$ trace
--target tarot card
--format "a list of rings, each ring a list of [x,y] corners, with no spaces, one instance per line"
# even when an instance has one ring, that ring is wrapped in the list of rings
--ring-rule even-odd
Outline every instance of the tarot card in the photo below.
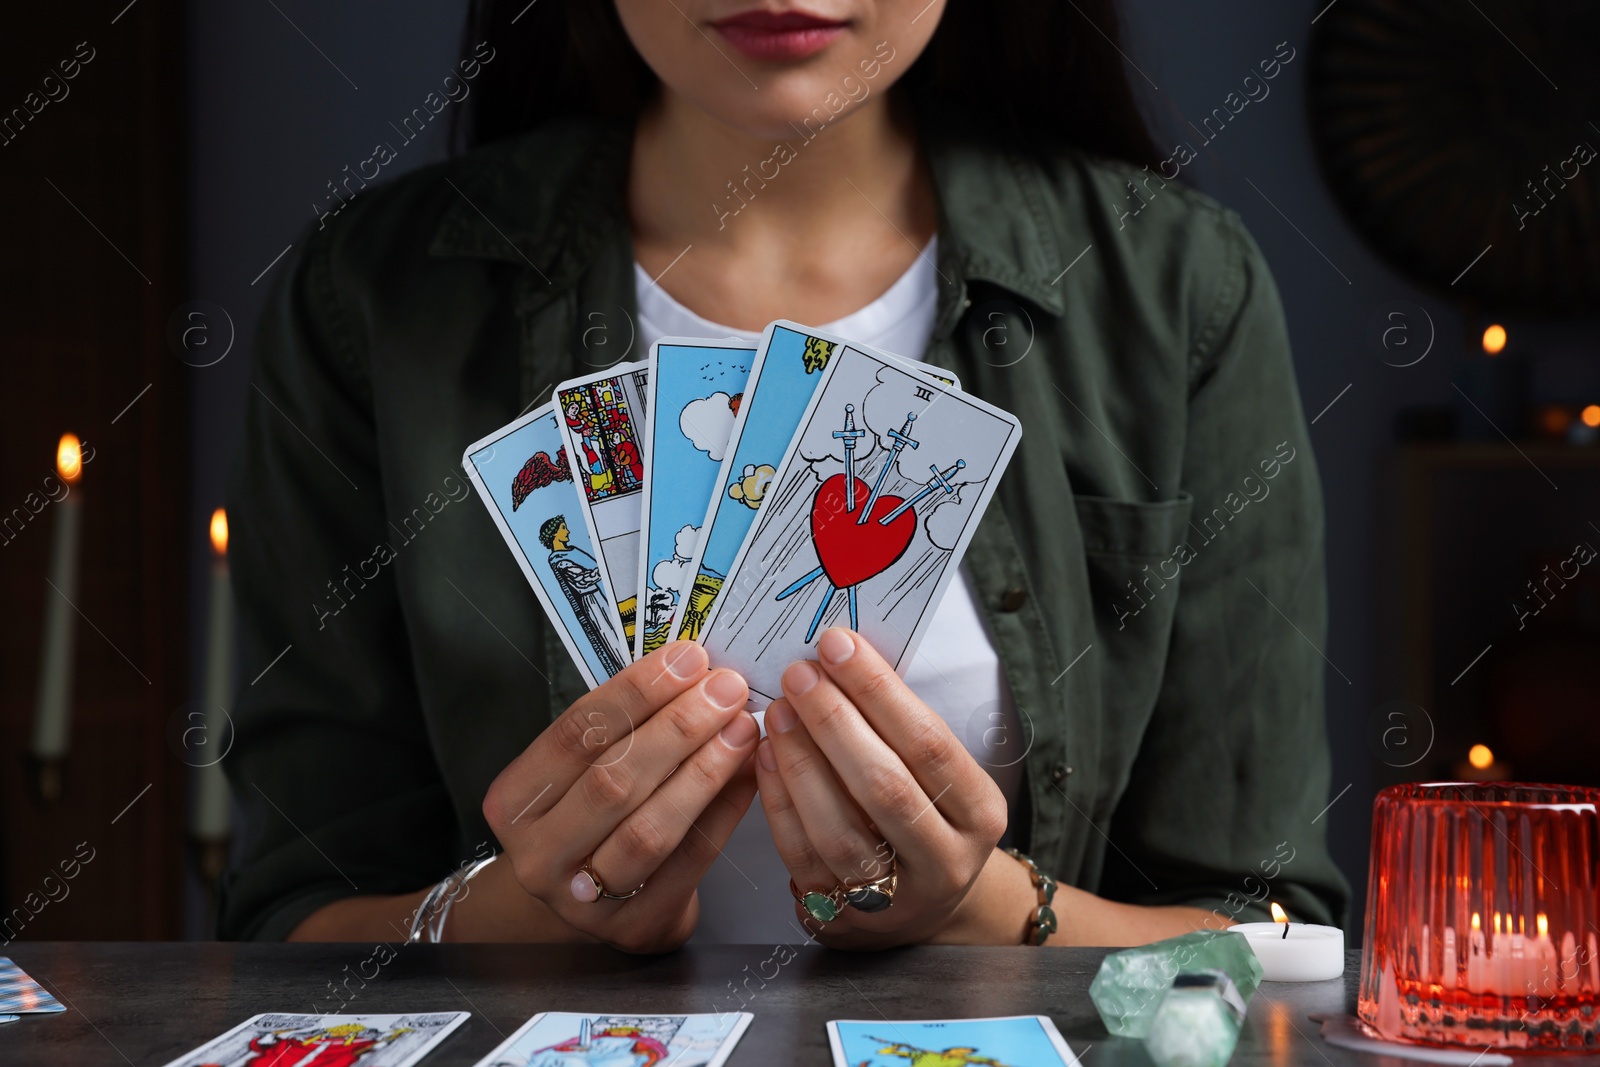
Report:
[[[0,957],[0,1013],[8,1014],[21,1013],[50,1013],[63,1012],[66,1008],[8,957]]]
[[[589,1014],[547,1011],[534,1016],[474,1067],[713,1067],[721,1067],[752,1020],[751,1013],[663,1015]]]
[[[1078,1067],[1078,1059],[1048,1016],[1020,1016],[1012,1017],[932,1021],[840,1020],[827,1023],[834,1067],[905,1067],[908,1063],[984,1065],[988,1067]]]
[[[643,624],[635,628],[634,655],[639,657],[665,644],[681,601],[689,564],[698,545],[700,530],[741,403],[756,349],[736,340],[664,338],[651,347],[646,427],[645,469],[640,543],[644,546],[637,579]]]
[[[680,639],[699,640],[726,577],[748,533],[778,465],[805,412],[832,354],[846,341],[788,320],[777,320],[765,329],[704,520],[697,550],[685,570],[686,580],[675,636]],[[916,368],[921,364],[857,345],[888,361]],[[959,383],[941,370],[933,375],[959,391]]]
[[[592,688],[622,669],[630,660],[616,619],[615,602],[604,581],[582,513],[582,504],[566,455],[566,441],[553,402],[531,412],[468,447],[463,458],[463,467],[584,678]]]
[[[604,583],[613,595],[618,622],[631,655],[636,624],[642,492],[644,487],[643,430],[646,414],[647,363],[619,363],[605,370],[558,384],[554,400],[567,438],[569,467],[581,490],[583,514]]]
[[[358,1064],[362,1067],[406,1067],[415,1064],[469,1017],[468,1011],[407,1014],[310,1014],[270,1013],[258,1014],[211,1041],[170,1062],[166,1067],[221,1067],[247,1063],[281,1063],[285,1065],[315,1062]]]
[[[751,706],[760,711],[779,694],[780,673],[794,660],[812,657],[815,637],[825,625],[847,625],[861,633],[899,671],[908,665],[1021,436],[1017,418],[895,360],[845,344],[833,353],[795,435],[766,492],[766,500],[717,597],[701,638],[714,665],[735,668],[750,682]]]

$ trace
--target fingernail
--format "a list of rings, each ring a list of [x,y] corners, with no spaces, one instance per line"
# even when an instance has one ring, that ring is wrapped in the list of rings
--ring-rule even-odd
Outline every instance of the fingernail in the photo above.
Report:
[[[703,647],[693,642],[681,641],[675,643],[664,650],[664,665],[669,674],[681,681],[687,681],[697,676],[704,671],[708,663],[707,655]]]
[[[849,660],[856,650],[854,640],[848,632],[836,627],[825,631],[819,640],[817,646],[820,658],[831,665],[841,664]]]
[[[782,685],[785,691],[793,695],[802,695],[814,686],[820,678],[817,670],[809,661],[798,661],[787,668],[782,677]]]
[[[797,714],[792,707],[785,701],[774,701],[767,709],[765,720],[769,734],[783,734],[789,732],[798,722]]]
[[[719,736],[728,747],[738,749],[748,745],[760,732],[753,717],[745,713],[739,713],[720,731]]]
[[[574,898],[579,901],[587,903],[594,902],[599,899],[598,887],[590,876],[581,871],[573,876],[571,883],[571,891]]]
[[[719,708],[728,709],[742,706],[748,693],[747,685],[739,675],[732,671],[723,670],[712,674],[704,684],[704,692],[713,705]]]
[[[759,746],[757,752],[757,758],[762,768],[770,773],[777,771],[777,761],[771,740],[765,740]],[[767,720],[770,726],[771,720],[771,714],[769,709]]]

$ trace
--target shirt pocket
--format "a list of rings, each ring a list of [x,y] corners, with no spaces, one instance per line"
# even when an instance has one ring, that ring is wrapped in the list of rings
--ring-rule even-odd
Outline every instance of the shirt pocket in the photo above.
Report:
[[[1132,737],[1148,718],[1159,693],[1178,596],[1193,499],[1187,492],[1173,500],[1151,504],[1077,495],[1075,505],[1083,543],[1096,631],[1096,642],[1106,658],[1103,699],[1110,724],[1133,727]]]

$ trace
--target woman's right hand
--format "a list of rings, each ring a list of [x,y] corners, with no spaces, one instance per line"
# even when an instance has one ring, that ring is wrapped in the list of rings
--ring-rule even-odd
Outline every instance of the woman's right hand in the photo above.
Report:
[[[699,919],[698,884],[751,803],[756,787],[750,759],[759,733],[755,720],[743,710],[749,689],[740,674],[724,669],[709,672],[706,651],[692,642],[675,642],[642,658],[573,704],[500,773],[484,797],[483,813],[505,852],[495,866],[509,863],[518,886],[577,931],[630,952],[662,952],[686,942]],[[586,861],[609,893],[626,894],[643,884],[644,888],[629,900],[592,899],[592,882],[579,871]]]

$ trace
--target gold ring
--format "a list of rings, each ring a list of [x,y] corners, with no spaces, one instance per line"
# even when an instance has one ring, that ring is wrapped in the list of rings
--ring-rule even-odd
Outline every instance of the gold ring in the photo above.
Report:
[[[602,899],[618,901],[630,899],[638,894],[645,886],[644,881],[627,894],[617,894],[608,891],[599,875],[592,868],[592,856],[582,864],[572,880],[572,891],[574,898],[582,902],[596,902]],[[589,883],[589,887],[584,887],[585,880]]]
[[[873,913],[886,910],[892,906],[898,883],[898,867],[892,867],[887,875],[855,887],[844,887],[843,901],[846,905],[864,913]]]
[[[836,886],[831,889],[816,889],[801,893],[791,877],[790,882],[791,893],[808,915],[820,923],[826,923],[838,917],[842,910],[844,890],[842,886]]]

